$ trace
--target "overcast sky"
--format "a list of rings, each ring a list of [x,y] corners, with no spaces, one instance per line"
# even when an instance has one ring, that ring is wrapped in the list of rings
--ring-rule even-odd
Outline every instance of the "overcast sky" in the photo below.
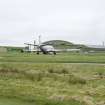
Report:
[[[66,40],[74,43],[91,44],[102,44],[102,41],[105,41],[105,0],[0,0],[0,45],[23,45],[25,41],[26,42],[30,42],[34,40],[38,40],[38,35],[42,34],[41,35],[42,37],[42,41],[58,39],[59,40]]]

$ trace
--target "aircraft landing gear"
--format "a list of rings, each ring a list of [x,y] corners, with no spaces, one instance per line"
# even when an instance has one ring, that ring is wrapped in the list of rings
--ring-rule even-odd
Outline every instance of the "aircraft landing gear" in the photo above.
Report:
[[[38,50],[36,54],[39,55],[39,51]]]
[[[54,50],[53,54],[56,55],[56,52]]]

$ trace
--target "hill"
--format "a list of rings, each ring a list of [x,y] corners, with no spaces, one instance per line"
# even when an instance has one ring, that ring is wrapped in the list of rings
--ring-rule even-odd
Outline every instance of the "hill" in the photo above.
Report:
[[[73,45],[73,43],[67,41],[61,40],[52,40],[44,42],[44,44],[48,44],[57,45]]]
[[[64,49],[68,48],[69,49],[80,49],[85,47],[85,45],[75,44],[67,41],[59,40],[50,40],[52,41],[47,41],[42,44],[48,44],[52,45],[56,48],[62,49],[60,48]]]
[[[49,44],[54,46],[55,48],[60,49],[80,49],[82,51],[89,52],[93,52],[93,51],[97,52],[101,52],[105,51],[105,47],[99,46],[91,46],[80,44],[75,44],[67,41],[59,40],[50,40],[52,41],[47,41],[42,44]]]
[[[101,46],[94,46],[90,45],[92,46],[80,44],[75,44],[71,42],[62,40],[51,40],[49,41],[43,42],[43,44],[53,45],[55,49],[62,49],[64,51],[67,49],[71,49],[69,50],[73,49],[77,49],[78,50],[79,49],[84,52],[105,52],[105,47]],[[9,52],[7,51],[12,52],[22,52],[25,47],[21,47],[7,46],[0,46],[0,52]]]

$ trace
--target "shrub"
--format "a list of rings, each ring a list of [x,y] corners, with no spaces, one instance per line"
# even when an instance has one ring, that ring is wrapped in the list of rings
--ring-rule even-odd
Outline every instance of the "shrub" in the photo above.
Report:
[[[104,78],[105,76],[104,72],[101,72],[101,71],[97,73],[98,77],[100,78]]]
[[[24,72],[24,76],[28,79],[33,80],[31,81],[38,80],[36,81],[41,81],[43,77],[43,73],[41,72],[31,73],[33,72]]]
[[[64,74],[68,74],[69,73],[67,69],[63,68],[61,72]]]
[[[51,67],[50,69],[48,69],[49,74],[50,73],[54,73],[54,71]]]
[[[86,80],[82,78],[78,77],[77,77],[74,75],[70,75],[69,78],[68,82],[72,84],[86,84]]]

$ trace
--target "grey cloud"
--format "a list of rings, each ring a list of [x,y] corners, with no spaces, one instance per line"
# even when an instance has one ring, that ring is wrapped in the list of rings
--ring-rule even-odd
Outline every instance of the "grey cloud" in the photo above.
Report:
[[[21,43],[21,45],[25,41],[36,39],[37,39],[38,35],[38,34],[42,34],[42,39],[43,41],[47,40],[56,39],[62,39],[72,41],[76,43],[83,43],[98,44],[105,40],[105,5],[104,7],[105,1],[103,0],[0,0],[0,40],[2,40],[2,42],[6,42],[5,41],[9,43],[13,41],[14,40],[15,41],[17,45]],[[7,39],[10,40],[11,38],[11,41],[6,41]]]

